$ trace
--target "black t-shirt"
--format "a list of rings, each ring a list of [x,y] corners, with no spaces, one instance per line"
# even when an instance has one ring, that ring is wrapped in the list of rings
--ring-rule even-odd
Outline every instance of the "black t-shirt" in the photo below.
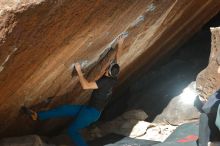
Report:
[[[89,106],[93,107],[101,111],[103,111],[103,110],[108,102],[110,97],[112,93],[112,89],[115,84],[116,84],[117,80],[117,78],[107,77],[108,76],[103,76],[103,77],[99,79],[96,83],[97,83],[98,89],[95,89],[92,94],[89,104]]]

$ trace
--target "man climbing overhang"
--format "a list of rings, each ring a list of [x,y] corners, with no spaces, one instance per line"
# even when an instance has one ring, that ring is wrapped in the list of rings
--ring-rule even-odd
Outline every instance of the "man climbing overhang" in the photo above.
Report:
[[[22,107],[22,111],[29,116],[34,120],[45,120],[53,118],[74,117],[75,119],[68,129],[68,133],[73,142],[78,146],[88,146],[84,140],[79,133],[80,130],[88,126],[92,123],[98,120],[101,114],[109,100],[111,95],[113,86],[116,84],[118,78],[120,67],[118,63],[117,65],[118,60],[125,36],[122,33],[111,46],[111,49],[116,51],[115,55],[114,60],[112,60],[110,64],[105,65],[100,71],[96,77],[94,81],[88,81],[84,76],[81,69],[81,65],[78,63],[75,64],[75,68],[81,84],[82,88],[86,90],[89,89],[93,89],[92,95],[88,105],[82,105],[66,104],[46,111],[36,112],[24,106]]]

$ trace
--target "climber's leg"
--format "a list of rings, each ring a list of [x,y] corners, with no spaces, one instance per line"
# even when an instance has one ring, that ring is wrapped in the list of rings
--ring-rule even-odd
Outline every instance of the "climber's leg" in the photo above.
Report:
[[[101,112],[97,110],[96,109],[91,107],[85,106],[80,111],[75,120],[70,126],[68,130],[68,133],[73,141],[77,146],[87,146],[86,142],[84,140],[79,133],[79,130],[86,127],[92,123],[98,120],[101,114]]]
[[[64,106],[60,106],[56,108],[46,111],[42,111],[37,113],[39,121],[40,120],[44,120],[52,118],[56,118],[65,117],[72,116],[76,116],[77,112],[78,114],[80,110],[83,106],[84,105],[62,105]]]

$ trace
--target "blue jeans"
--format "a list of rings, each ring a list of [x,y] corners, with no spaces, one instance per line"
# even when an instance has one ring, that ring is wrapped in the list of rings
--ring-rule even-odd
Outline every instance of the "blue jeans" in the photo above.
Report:
[[[95,108],[84,105],[65,105],[46,111],[38,112],[38,116],[39,120],[46,120],[52,118],[72,117],[75,117],[75,119],[68,129],[68,133],[71,138],[76,145],[79,146],[87,146],[86,142],[84,140],[79,133],[79,130],[86,127],[92,123],[98,120],[101,114],[101,111],[96,110]]]

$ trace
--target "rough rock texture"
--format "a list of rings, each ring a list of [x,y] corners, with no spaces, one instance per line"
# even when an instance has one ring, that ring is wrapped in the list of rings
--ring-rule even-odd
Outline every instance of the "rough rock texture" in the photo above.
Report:
[[[212,94],[220,88],[220,73],[218,73],[218,68],[220,65],[220,27],[215,27],[217,28],[211,28],[211,32],[212,34],[211,39],[212,37],[211,47],[211,51],[210,55],[209,62],[208,66],[202,71],[198,74],[196,81],[197,85],[197,89],[199,93],[202,98],[206,99]]]
[[[38,110],[41,110],[53,107],[59,104],[70,102],[79,103],[85,103],[88,98],[76,98],[88,96],[90,92],[82,92],[76,77],[72,77],[73,62],[81,61],[87,69],[98,63],[96,62],[112,41],[121,33],[127,31],[128,33],[123,50],[123,55],[119,61],[122,66],[121,81],[125,80],[134,72],[146,64],[151,65],[175,46],[188,38],[213,16],[219,11],[220,5],[220,1],[214,0],[201,0],[197,1],[179,0],[114,0],[110,1],[92,0],[21,0],[0,0],[0,104],[0,135],[15,135],[33,132],[34,130],[41,131],[57,126],[54,121],[42,125],[36,127],[31,121],[19,114],[19,110],[22,105],[33,106]],[[50,97],[54,98],[50,105],[35,105]]]
[[[102,137],[108,134],[110,134],[112,133],[121,135],[133,138],[141,136],[145,134],[148,128],[153,126],[153,124],[143,121],[148,117],[144,111],[140,110],[132,110],[124,113],[111,121],[101,124],[99,124],[99,126],[94,128],[91,130],[90,131],[90,135],[89,137],[93,139],[98,137]]]
[[[175,125],[179,125],[183,123],[192,122],[192,121],[197,119],[198,120],[200,116],[200,113],[194,105],[194,103],[198,94],[196,92],[196,87],[195,82],[192,82],[183,90],[181,94],[173,98],[169,103],[164,109],[162,113],[157,116],[154,120],[154,122],[159,122],[169,123]]]
[[[56,146],[51,144],[46,144],[42,141],[40,137],[36,135],[30,135],[28,136],[19,137],[9,138],[1,139],[0,141],[0,145],[3,146]]]
[[[147,140],[158,141],[162,142],[167,139],[170,135],[171,134],[172,134],[177,127],[178,126],[167,125],[157,124],[156,123],[154,127],[150,127],[143,136],[137,138],[139,139],[143,139]]]

